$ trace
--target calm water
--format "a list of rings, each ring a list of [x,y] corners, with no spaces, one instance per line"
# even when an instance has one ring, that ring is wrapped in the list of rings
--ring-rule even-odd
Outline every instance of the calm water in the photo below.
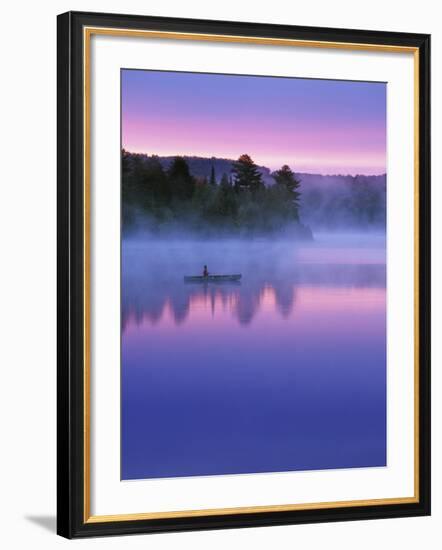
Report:
[[[386,465],[386,385],[385,240],[380,237],[353,237],[318,235],[314,244],[297,246],[288,241],[124,241],[122,252],[122,479],[129,479],[376,466]],[[200,273],[205,263],[212,273],[243,273],[241,284],[184,284],[182,275]]]

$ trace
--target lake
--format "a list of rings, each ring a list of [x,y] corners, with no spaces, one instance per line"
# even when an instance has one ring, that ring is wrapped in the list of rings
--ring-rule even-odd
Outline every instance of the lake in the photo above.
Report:
[[[253,240],[125,239],[122,244],[122,386],[121,435],[122,479],[132,479],[341,468],[377,467],[386,465],[386,282],[385,235],[337,235],[317,234],[313,243],[294,243],[289,240],[257,239]],[[241,283],[184,283],[183,275],[201,274],[205,263],[211,273],[242,273]]]

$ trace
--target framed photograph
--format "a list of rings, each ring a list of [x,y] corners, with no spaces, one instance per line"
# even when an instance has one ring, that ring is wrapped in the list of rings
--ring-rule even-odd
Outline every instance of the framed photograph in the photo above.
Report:
[[[429,35],[137,16],[70,12],[58,16],[58,534],[68,538],[122,534],[428,515],[430,508],[430,43]]]

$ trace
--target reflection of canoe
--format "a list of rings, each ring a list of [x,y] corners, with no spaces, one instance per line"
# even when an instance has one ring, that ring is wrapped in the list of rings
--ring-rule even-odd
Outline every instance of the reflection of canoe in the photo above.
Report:
[[[184,276],[184,282],[215,282],[236,281],[240,281],[242,274],[232,274],[230,275],[219,275],[197,276]]]

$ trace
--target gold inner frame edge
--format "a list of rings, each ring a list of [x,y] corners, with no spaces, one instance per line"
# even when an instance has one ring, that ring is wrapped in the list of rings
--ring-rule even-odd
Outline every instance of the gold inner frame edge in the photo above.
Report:
[[[419,309],[419,123],[419,51],[417,47],[355,43],[239,36],[198,33],[189,33],[96,27],[83,27],[83,57],[84,147],[83,158],[84,178],[84,274],[84,379],[84,425],[83,429],[84,441],[84,494],[83,499],[84,523],[101,523],[123,521],[211,516],[221,515],[292,511],[403,504],[419,503]],[[91,515],[90,430],[90,404],[91,398],[90,379],[90,185],[90,42],[93,34],[117,36],[233,43],[246,43],[260,45],[372,51],[377,52],[412,53],[414,65],[414,496],[405,497],[309,503],[241,507],[140,513],[130,513],[110,515]]]

